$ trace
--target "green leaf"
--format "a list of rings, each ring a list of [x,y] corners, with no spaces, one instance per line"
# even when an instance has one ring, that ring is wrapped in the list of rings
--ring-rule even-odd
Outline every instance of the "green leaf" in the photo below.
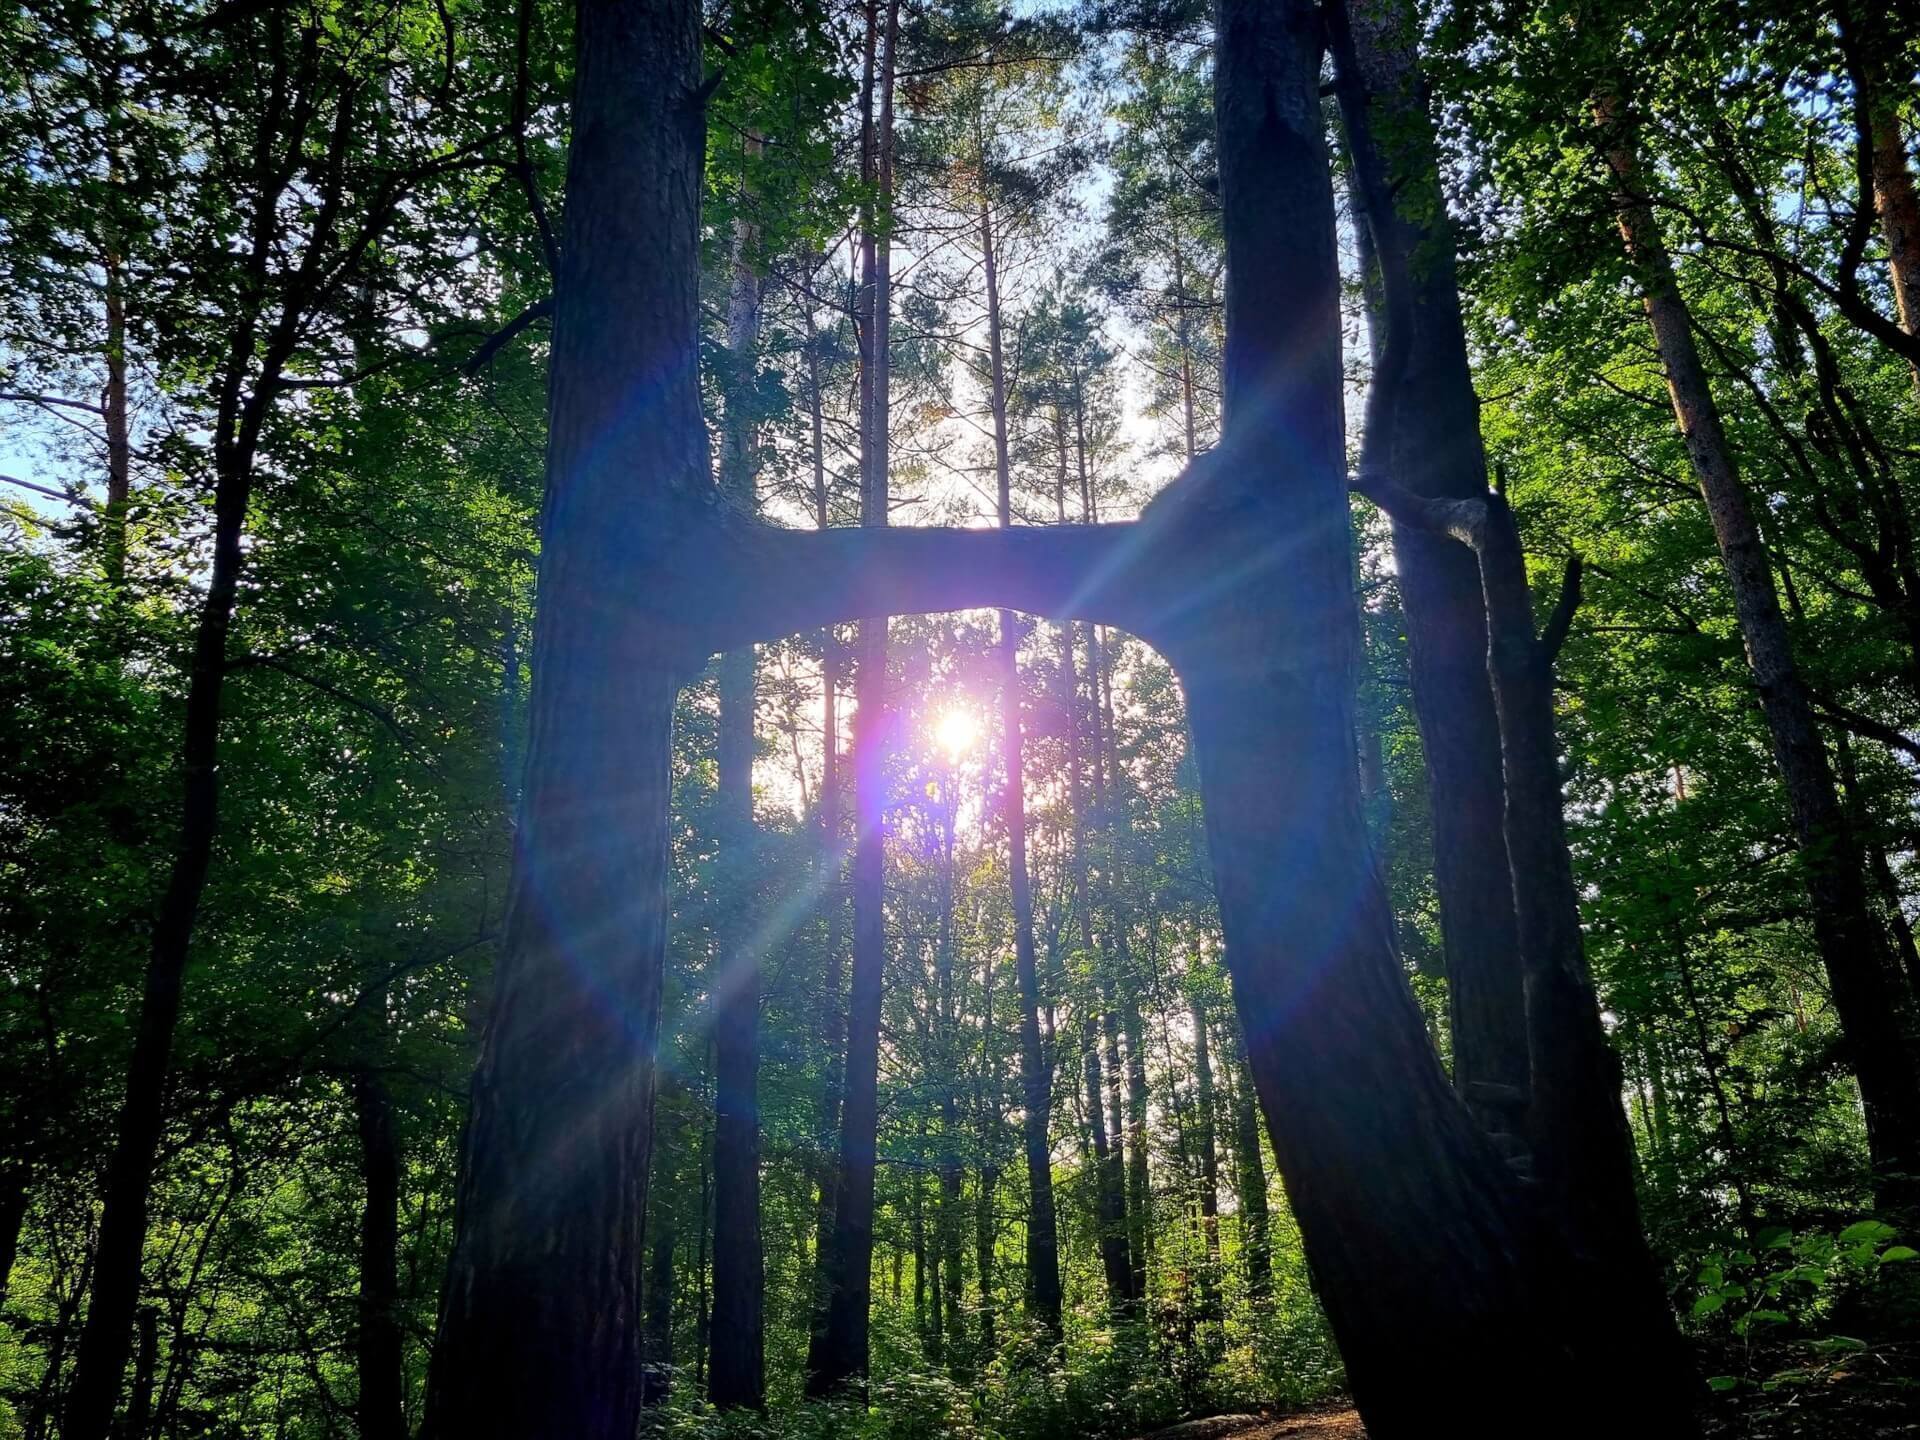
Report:
[[[1904,1245],[1897,1245],[1889,1247],[1879,1255],[1879,1261],[1883,1264],[1908,1261],[1920,1256],[1920,1250]]]
[[[1893,1228],[1880,1221],[1870,1219],[1857,1222],[1840,1232],[1838,1239],[1840,1244],[1851,1246],[1865,1243],[1880,1244],[1892,1239],[1897,1232]]]
[[[1692,1313],[1696,1318],[1714,1313],[1724,1306],[1727,1297],[1719,1292],[1708,1292],[1697,1297],[1692,1308]]]
[[[1721,1375],[1708,1378],[1707,1383],[1710,1389],[1716,1392],[1726,1392],[1738,1388],[1742,1382],[1739,1377]]]
[[[1811,1348],[1820,1353],[1854,1352],[1863,1351],[1868,1348],[1865,1342],[1849,1336],[1835,1334],[1811,1342]]]

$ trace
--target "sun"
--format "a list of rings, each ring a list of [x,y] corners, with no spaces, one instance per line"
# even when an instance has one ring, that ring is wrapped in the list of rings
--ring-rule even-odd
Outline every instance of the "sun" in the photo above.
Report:
[[[973,746],[980,734],[980,720],[972,711],[960,708],[949,708],[940,715],[935,725],[935,738],[938,745],[946,754],[950,762],[956,760]]]

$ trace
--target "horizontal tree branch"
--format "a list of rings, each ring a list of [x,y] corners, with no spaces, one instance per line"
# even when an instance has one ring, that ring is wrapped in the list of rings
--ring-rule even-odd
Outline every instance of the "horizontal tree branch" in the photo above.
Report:
[[[1151,578],[1142,562],[1149,536],[1143,522],[978,529],[943,527],[868,527],[799,531],[745,522],[729,526],[700,597],[713,621],[708,634],[717,650],[862,618],[1002,607],[1054,619],[1092,620],[1143,635],[1152,630],[1156,593],[1166,587]]]

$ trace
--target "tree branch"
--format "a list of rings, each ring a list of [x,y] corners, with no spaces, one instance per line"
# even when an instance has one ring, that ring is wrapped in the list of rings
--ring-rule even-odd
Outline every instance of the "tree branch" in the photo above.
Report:
[[[715,651],[862,618],[1001,606],[1054,619],[1075,618],[1108,624],[1150,637],[1156,611],[1171,595],[1171,586],[1140,564],[1150,539],[1147,523],[970,529],[943,527],[865,527],[802,531],[744,522],[727,524],[718,564],[705,569],[699,600],[713,617],[704,637]],[[1153,569],[1163,576],[1169,568],[1158,555]]]
[[[529,306],[486,339],[464,363],[463,368],[468,375],[477,373],[487,365],[496,354],[521,333],[541,319],[550,316],[554,309],[554,298],[549,296]]]
[[[1582,557],[1576,552],[1569,556],[1563,575],[1560,593],[1554,609],[1540,635],[1539,642],[1544,659],[1549,663],[1555,660],[1565,643],[1576,611],[1581,601],[1581,586],[1583,567]]]
[[[1874,740],[1915,760],[1920,760],[1920,742],[1897,729],[1851,708],[1815,695],[1813,701],[1814,707],[1833,723],[1854,734]]]

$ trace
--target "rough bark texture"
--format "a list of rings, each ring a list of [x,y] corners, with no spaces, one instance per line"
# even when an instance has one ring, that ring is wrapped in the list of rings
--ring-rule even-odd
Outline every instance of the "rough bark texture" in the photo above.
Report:
[[[1116,1315],[1126,1314],[1133,1302],[1132,1267],[1127,1234],[1121,1159],[1113,1150],[1109,1140],[1098,1027],[1091,1007],[1082,1018],[1081,1032],[1084,1098],[1095,1176],[1095,1213],[1098,1243],[1109,1302]]]
[[[666,517],[712,492],[696,365],[699,189],[704,147],[699,6],[690,0],[586,0],[578,7],[572,147],[551,367],[549,439],[529,741],[513,884],[465,1140],[454,1245],[430,1376],[424,1435],[430,1440],[507,1433],[533,1440],[631,1440],[640,1398],[640,1274],[666,912],[670,735],[675,689],[705,651],[687,644],[671,581],[700,560],[677,549],[685,532]]]
[[[715,1093],[713,1170],[715,1187],[713,1292],[708,1368],[709,1400],[718,1408],[765,1409],[764,1309],[757,1090],[762,979],[755,904],[758,864],[752,793],[755,705],[755,650],[747,645],[725,653],[719,663],[716,822],[726,857],[730,901],[710,983],[714,1007]],[[758,231],[750,216],[751,196],[743,193],[734,232],[727,337],[732,384],[726,402],[720,464],[722,497],[750,516],[757,509],[753,422],[744,379],[752,370],[760,323],[761,282],[757,269]]]
[[[1197,1002],[1190,1008],[1193,1026],[1200,1169],[1199,1209],[1207,1262],[1201,1277],[1201,1318],[1218,1321],[1221,1315],[1219,1209],[1219,1172],[1216,1127],[1217,1105],[1206,1018]]]
[[[1408,638],[1413,696],[1427,773],[1452,1041],[1454,1082],[1491,1131],[1512,1135],[1521,1128],[1528,1059],[1512,890],[1503,860],[1501,759],[1486,666],[1486,621],[1474,556],[1444,537],[1396,522],[1392,540]],[[1385,434],[1366,433],[1367,464],[1384,468],[1405,489],[1423,496],[1477,497],[1486,491],[1486,463],[1455,278],[1453,233],[1440,199],[1434,139],[1414,49],[1418,20],[1406,0],[1350,0],[1329,15],[1345,133],[1360,182],[1354,187],[1376,266],[1404,288],[1400,398]]]
[[[642,1406],[658,1406],[669,1397],[673,1362],[673,1307],[677,1235],[675,1210],[657,1180],[650,1190],[653,1214],[650,1259],[646,1278],[642,1343],[643,1349]]]
[[[1530,1035],[1532,1100],[1528,1119],[1533,1170],[1547,1215],[1563,1234],[1579,1290],[1588,1298],[1568,1315],[1582,1349],[1621,1378],[1617,1388],[1649,1413],[1684,1413],[1695,1397],[1695,1381],[1640,1222],[1634,1179],[1633,1144],[1621,1098],[1623,1073],[1605,1033],[1586,960],[1575,879],[1565,831],[1554,709],[1553,663],[1579,601],[1579,560],[1569,562],[1559,605],[1544,632],[1536,636],[1525,558],[1511,511],[1498,493],[1470,501],[1429,501],[1389,485],[1367,490],[1403,522],[1450,536],[1476,555],[1489,623],[1488,669],[1496,704],[1506,786],[1505,847],[1513,879]]]
[[[379,1071],[364,1066],[352,1076],[352,1091],[361,1150],[364,1197],[361,1231],[356,1355],[359,1387],[355,1410],[362,1440],[406,1440],[403,1340],[399,1309],[398,1243],[402,1161],[391,1097]]]
[[[827,1280],[837,1206],[837,1159],[832,1141],[839,1128],[845,1034],[844,955],[845,899],[839,704],[842,648],[837,630],[830,624],[821,630],[823,681],[823,759],[820,798],[821,903],[826,916],[822,990],[826,1006],[826,1056],[820,1115],[814,1264],[809,1353],[823,1343],[828,1296]],[[817,342],[808,344],[811,448],[816,526],[823,531],[832,524],[825,464],[823,405]],[[809,313],[809,340],[814,341]]]
[[[30,1181],[32,1171],[26,1163],[10,1160],[0,1166],[0,1309],[4,1307],[10,1287],[11,1272],[18,1254],[19,1242],[31,1198]]]
[[[1673,409],[1715,533],[1746,652],[1794,822],[1815,933],[1862,1095],[1880,1202],[1903,1209],[1920,1206],[1920,1057],[1916,1053],[1910,990],[1897,980],[1886,936],[1868,901],[1861,848],[1840,806],[1826,748],[1791,647],[1769,559],[1696,345],[1691,318],[1639,172],[1630,113],[1618,94],[1608,91],[1594,102],[1600,142],[1619,189],[1616,201],[1619,229],[1642,290],[1645,308],[1666,374]]]
[[[1888,251],[1889,273],[1900,327],[1910,337],[1920,337],[1920,197],[1910,165],[1901,112],[1910,73],[1887,17],[1873,1],[1849,0],[1838,7],[1845,60],[1855,91],[1856,118],[1861,137],[1869,149],[1870,196]],[[1910,357],[1916,386],[1920,388],[1920,358]]]
[[[885,951],[883,851],[887,609],[861,609],[853,743],[857,832],[852,872],[854,923],[834,1235],[829,1261],[827,1314],[817,1345],[810,1350],[806,1393],[817,1398],[863,1382],[867,1368],[877,1126],[877,1065]],[[871,209],[862,225],[861,355],[862,529],[873,532],[887,527],[891,289],[890,243]],[[871,175],[882,212],[891,202],[894,58],[898,24],[898,0],[883,7],[869,1],[866,19],[871,58],[864,90],[863,171]]]
[[[1261,1148],[1258,1110],[1245,1050],[1236,1028],[1234,1032],[1234,1090],[1232,1099],[1237,1195],[1241,1224],[1242,1253],[1247,1272],[1248,1295],[1258,1306],[1272,1295],[1272,1259],[1269,1222],[1268,1180]]]
[[[1166,631],[1165,645],[1186,686],[1229,964],[1262,1110],[1356,1400],[1375,1440],[1429,1433],[1436,1396],[1496,1434],[1528,1434],[1542,1404],[1567,1392],[1579,1371],[1552,1323],[1542,1242],[1513,1176],[1449,1086],[1428,1039],[1392,945],[1390,914],[1367,845],[1353,754],[1354,635],[1344,474],[1338,281],[1332,195],[1319,114],[1320,19],[1304,0],[1219,0],[1215,81],[1227,256],[1226,442],[1172,503],[1236,586],[1204,615]]]
[[[959,1148],[957,1018],[954,985],[955,934],[954,921],[956,798],[951,765],[943,772],[939,799],[941,822],[941,860],[939,882],[938,946],[936,956],[936,1060],[941,1126],[940,1153],[940,1196],[936,1222],[935,1296],[934,1333],[940,1343],[931,1357],[938,1364],[944,1357],[943,1345],[960,1341],[963,1336],[962,1207],[963,1176]]]
[[[1021,1009],[1020,1021],[1023,1139],[1032,1207],[1027,1235],[1027,1301],[1031,1317],[1057,1339],[1061,1333],[1062,1287],[1049,1146],[1051,1085],[1049,1069],[1041,1039],[1039,986],[1030,872],[1028,868],[1018,647],[1020,626],[1012,610],[999,612],[1000,699],[1005,783],[1001,808],[1009,839],[1009,878],[1015,933],[1016,967]],[[995,245],[990,204],[982,197],[979,228],[986,288],[990,398],[994,427],[998,523],[1004,530],[1012,526],[1010,449],[1006,380]]]

